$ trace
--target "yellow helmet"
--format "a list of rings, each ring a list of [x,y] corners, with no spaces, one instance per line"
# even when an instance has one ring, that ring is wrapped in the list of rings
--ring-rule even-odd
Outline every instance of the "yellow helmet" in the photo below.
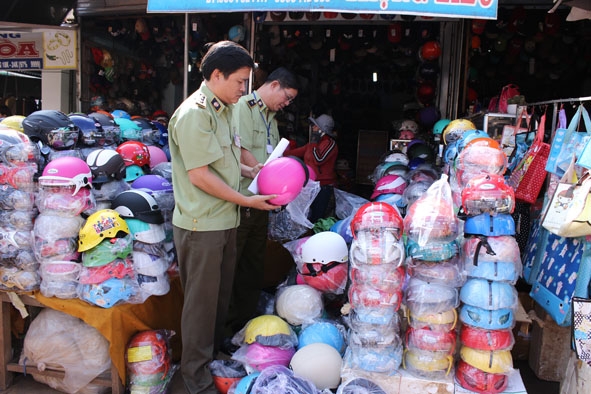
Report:
[[[453,330],[457,323],[458,316],[455,308],[437,313],[429,313],[419,314],[408,312],[409,325],[414,328],[422,328],[427,327],[436,330]]]
[[[513,365],[512,356],[510,350],[499,350],[493,351],[483,350],[479,350],[465,346],[461,346],[460,353],[461,359],[472,366],[485,372],[497,374],[500,373],[507,373],[513,370]]]
[[[453,356],[436,352],[430,352],[412,351],[407,349],[404,354],[403,363],[403,367],[410,372],[414,372],[423,375],[420,373],[436,372],[440,372],[446,376],[449,374],[454,363]]]
[[[473,122],[465,119],[455,119],[448,124],[444,129],[442,134],[444,143],[447,145],[457,140],[461,139],[465,131],[472,130],[476,130],[476,127]]]
[[[22,123],[25,118],[25,116],[19,115],[13,115],[5,118],[0,121],[0,124],[17,131],[24,133],[24,129],[22,125]]]
[[[297,343],[297,337],[287,322],[280,317],[275,315],[262,315],[252,319],[245,325],[244,332],[244,342],[247,344],[257,343],[267,346],[295,346]]]
[[[102,241],[107,238],[115,238],[130,233],[129,229],[126,223],[115,210],[109,209],[102,209],[89,216],[86,222],[79,232],[79,241],[78,252],[84,252],[96,246]]]

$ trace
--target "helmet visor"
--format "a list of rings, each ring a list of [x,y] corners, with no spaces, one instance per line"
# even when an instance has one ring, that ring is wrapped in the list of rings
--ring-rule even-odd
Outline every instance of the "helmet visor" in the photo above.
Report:
[[[77,144],[79,136],[79,130],[68,127],[63,127],[46,132],[48,133],[45,135],[47,136],[48,144],[51,147],[58,150],[69,149],[73,147]]]

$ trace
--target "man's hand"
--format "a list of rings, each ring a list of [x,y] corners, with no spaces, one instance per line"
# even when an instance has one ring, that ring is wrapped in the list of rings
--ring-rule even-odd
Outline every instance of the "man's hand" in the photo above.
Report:
[[[253,208],[260,210],[264,210],[268,211],[278,209],[280,206],[273,205],[267,202],[269,200],[278,196],[276,195],[255,195],[247,197],[247,204],[243,206]]]

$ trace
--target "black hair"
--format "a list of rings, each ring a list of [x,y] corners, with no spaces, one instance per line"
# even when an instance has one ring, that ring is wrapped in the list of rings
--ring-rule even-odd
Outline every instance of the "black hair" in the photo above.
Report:
[[[279,82],[281,88],[288,88],[299,90],[299,83],[297,77],[290,71],[284,67],[279,67],[269,74],[265,82],[266,83],[270,83],[274,81]]]
[[[252,58],[245,48],[234,42],[226,40],[218,42],[212,45],[201,60],[201,65],[200,69],[204,79],[209,80],[214,70],[218,69],[226,78],[238,70],[245,67],[254,68],[254,62]]]

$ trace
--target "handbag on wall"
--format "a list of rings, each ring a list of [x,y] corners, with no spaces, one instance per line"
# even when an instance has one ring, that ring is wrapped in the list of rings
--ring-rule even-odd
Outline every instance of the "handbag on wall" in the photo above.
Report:
[[[567,236],[560,231],[565,222],[565,217],[573,198],[574,189],[578,182],[578,178],[575,169],[574,155],[569,166],[569,167],[560,180],[554,189],[552,196],[544,208],[542,217],[542,226],[551,232],[558,235]]]
[[[545,118],[547,115],[543,114],[540,119],[534,141],[522,159],[511,174],[507,183],[514,188],[516,200],[529,203],[535,202],[544,183],[546,175],[545,167],[550,150],[550,145],[544,142]]]
[[[525,107],[523,107],[514,125],[504,125],[501,138],[501,146],[508,159],[508,170],[512,171],[521,160],[529,147],[533,141],[533,137],[535,133],[529,131],[529,115],[527,115]],[[527,127],[522,126],[524,119]]]
[[[572,302],[572,307],[573,311],[572,316],[572,335],[574,347],[577,357],[581,360],[587,362],[591,367],[591,299],[578,297],[573,297]]]
[[[566,129],[564,126],[566,125],[566,116],[562,108],[559,114],[559,124],[554,134],[549,156],[546,165],[546,170],[561,177],[567,169],[573,156],[580,157],[591,136],[591,121],[588,112],[581,103]],[[586,132],[577,132],[581,118],[584,121]]]

